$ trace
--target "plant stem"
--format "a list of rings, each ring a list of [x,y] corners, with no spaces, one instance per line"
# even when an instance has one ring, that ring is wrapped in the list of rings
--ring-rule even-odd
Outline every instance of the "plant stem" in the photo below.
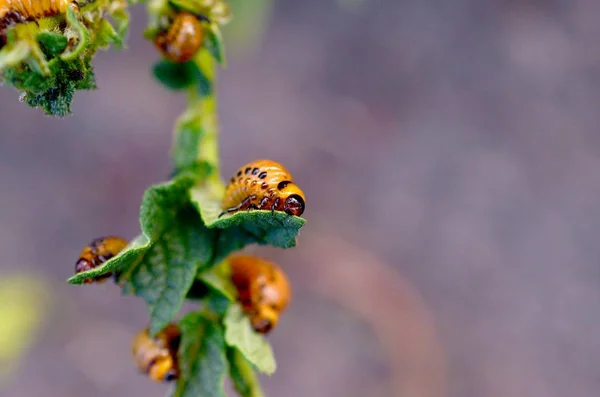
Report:
[[[176,124],[172,155],[177,169],[181,170],[194,165],[205,164],[209,166],[210,170],[204,181],[216,190],[223,188],[219,170],[219,130],[217,101],[215,89],[216,85],[216,63],[209,52],[201,49],[195,60],[196,64],[204,78],[211,84],[207,94],[198,89],[200,82],[188,88],[188,102],[186,110]]]

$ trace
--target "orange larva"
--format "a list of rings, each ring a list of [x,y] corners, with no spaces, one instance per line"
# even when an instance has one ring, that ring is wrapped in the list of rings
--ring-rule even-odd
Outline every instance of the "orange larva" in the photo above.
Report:
[[[181,333],[179,327],[175,324],[171,323],[157,334],[155,338],[150,338],[148,327],[138,333],[133,340],[132,353],[133,358],[140,371],[156,382],[169,382],[178,378],[179,374],[177,355],[181,337]]]
[[[258,160],[242,166],[231,179],[226,189],[222,205],[223,212],[219,216],[241,210],[247,210],[256,209],[260,210],[283,211],[290,215],[301,216],[305,208],[305,197],[303,191],[294,183],[291,175],[287,169],[277,162],[269,160]]]
[[[120,237],[110,236],[95,239],[87,246],[83,249],[78,260],[75,265],[75,274],[93,269],[101,265],[108,260],[118,254],[121,250],[127,246],[128,242]],[[111,277],[111,272],[94,279],[85,279],[84,282],[86,284],[95,282],[98,283],[104,282],[106,278]]]
[[[155,45],[164,56],[164,57],[173,62],[178,63],[186,62],[192,59],[201,47],[204,37],[203,27],[200,20],[206,20],[206,18],[200,15],[195,15],[186,11],[182,11],[177,14],[167,30],[159,33],[154,40]]]
[[[275,328],[278,323],[279,317],[288,305],[291,299],[291,287],[286,275],[278,265],[261,258],[249,255],[236,254],[229,257],[229,263],[231,270],[231,279],[238,292],[238,298],[245,312],[249,316],[253,329],[258,332],[265,334]]]

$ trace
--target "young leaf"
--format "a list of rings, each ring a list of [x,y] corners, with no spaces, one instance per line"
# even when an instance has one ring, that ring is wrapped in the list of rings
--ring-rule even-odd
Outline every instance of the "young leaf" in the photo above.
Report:
[[[113,2],[111,9],[112,13],[111,14],[112,18],[114,21],[115,29],[120,39],[120,44],[117,43],[116,47],[119,49],[123,47],[127,37],[129,26],[130,21],[130,17],[127,8],[127,4],[125,1],[121,1],[119,6],[114,7],[114,4],[118,2]]]
[[[206,37],[204,43],[205,48],[222,67],[226,67],[226,62],[225,51],[223,43],[223,38],[220,30],[218,25],[212,22],[206,32]]]
[[[37,39],[45,56],[49,59],[56,57],[64,51],[68,44],[68,39],[63,35],[59,33],[47,31],[43,31],[37,35]]]
[[[192,61],[181,63],[176,63],[166,60],[161,60],[154,65],[153,69],[153,73],[157,80],[167,87],[168,89],[176,91],[184,89],[189,87],[196,83],[198,69],[195,63]]]
[[[260,383],[256,374],[252,366],[236,348],[227,347],[227,357],[229,364],[229,374],[233,384],[238,393],[243,397],[264,397],[264,394],[260,386]]]
[[[119,34],[111,24],[106,20],[102,20],[99,25],[96,31],[96,37],[94,41],[94,46],[101,48],[107,48],[110,44],[114,44],[116,48],[122,48],[124,44],[123,40]]]
[[[198,2],[194,0],[170,0],[170,3],[176,7],[190,12],[198,14],[202,14],[202,12],[206,12],[206,6],[203,7],[201,2]],[[206,2],[210,5],[212,2]]]
[[[71,61],[76,59],[80,57],[83,53],[86,48],[90,43],[90,32],[82,22],[79,17],[79,13],[76,13],[73,8],[69,7],[66,12],[66,19],[70,29],[77,32],[78,38],[78,44],[73,48],[66,51],[60,55],[60,58],[65,61]]]
[[[179,359],[181,370],[181,375],[171,396],[172,397],[226,397],[223,386],[227,368],[227,363],[225,353],[225,346],[222,328],[215,322],[199,313],[189,313],[180,320],[180,325],[182,332],[181,344],[179,350]]]
[[[224,261],[200,273],[197,277],[213,289],[221,294],[230,301],[236,301],[237,292],[231,280],[231,274],[229,265],[227,261]]]
[[[243,313],[241,306],[238,304],[232,304],[227,311],[224,319],[225,331],[225,340],[228,345],[237,348],[246,359],[255,366],[260,371],[266,374],[271,375],[276,371],[276,364],[270,344],[265,339],[263,336],[255,332],[251,327],[250,321],[247,316]]]
[[[147,236],[149,243],[143,253],[133,262],[129,263],[119,276],[119,282],[124,284],[123,293],[132,293],[143,298],[147,302],[150,315],[150,333],[153,335],[169,323],[179,310],[199,268],[210,265],[213,252],[214,234],[204,226],[198,214],[186,200],[187,188],[190,182],[183,178],[179,178],[174,181],[154,186],[147,190],[141,205],[140,218],[143,233]]]

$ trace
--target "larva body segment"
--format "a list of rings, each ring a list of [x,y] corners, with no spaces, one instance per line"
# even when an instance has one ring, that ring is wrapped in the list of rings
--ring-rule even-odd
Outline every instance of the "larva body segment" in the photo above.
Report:
[[[269,332],[277,326],[279,317],[289,304],[291,300],[291,287],[287,276],[279,266],[262,258],[249,255],[236,254],[229,257],[229,262],[231,270],[231,279],[238,292],[238,298],[245,312],[249,316],[252,326],[257,332],[265,334]]]
[[[171,323],[157,334],[155,338],[150,338],[148,327],[141,331],[135,336],[132,346],[132,353],[133,359],[140,371],[156,382],[169,382],[178,378],[179,374],[177,355],[179,347],[181,335],[179,327],[175,324]]]
[[[303,191],[293,181],[291,173],[282,165],[272,160],[258,160],[242,166],[230,180],[226,188],[222,205],[223,212],[219,216],[241,210],[257,209],[262,210],[283,211],[291,215],[300,216],[305,210],[305,197]]]
[[[101,265],[108,260],[116,255],[127,246],[128,242],[120,237],[110,236],[108,237],[102,237],[94,240],[82,250],[80,256],[75,265],[75,274],[93,269]],[[100,283],[104,282],[107,278],[112,276],[112,273],[107,273],[96,279],[85,279],[83,282],[87,284],[95,282]]]
[[[0,20],[11,14],[18,14],[24,20],[32,20],[55,15],[65,13],[70,4],[77,4],[77,1],[73,0],[0,0]]]

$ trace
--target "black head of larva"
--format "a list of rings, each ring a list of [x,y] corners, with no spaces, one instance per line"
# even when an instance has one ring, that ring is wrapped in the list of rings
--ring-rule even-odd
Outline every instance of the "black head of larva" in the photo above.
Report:
[[[284,203],[284,210],[287,214],[297,216],[301,216],[305,209],[305,201],[301,196],[297,194],[293,194],[286,199]]]
[[[253,324],[254,331],[264,334],[270,333],[268,332],[272,330],[273,324],[270,320],[266,319],[261,319],[263,320],[258,321]]]
[[[166,373],[164,378],[164,382],[170,382],[178,378],[177,370],[173,369],[171,369]]]

